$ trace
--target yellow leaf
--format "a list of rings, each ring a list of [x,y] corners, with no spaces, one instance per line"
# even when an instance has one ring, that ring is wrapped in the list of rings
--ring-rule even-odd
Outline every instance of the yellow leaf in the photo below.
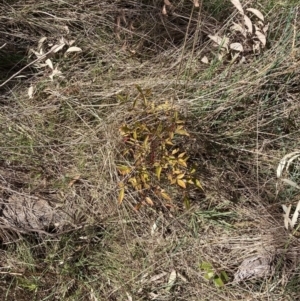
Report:
[[[125,175],[130,173],[131,172],[131,168],[127,166],[123,165],[119,165],[118,167],[117,165],[117,169],[121,175]]]
[[[133,104],[132,108],[133,106],[133,110],[136,106],[138,98],[136,96],[136,98],[133,103]]]
[[[187,167],[187,165],[185,161],[186,160],[180,159],[178,159],[178,164],[182,166]]]
[[[138,183],[136,178],[134,177],[133,177],[128,180],[129,184],[130,182],[132,186],[135,187],[136,187]]]
[[[118,199],[118,203],[121,204],[124,198],[125,192],[125,188],[122,188],[119,193]]]
[[[171,140],[170,138],[169,138],[165,140],[165,143],[168,145],[174,146],[172,145],[174,145]]]
[[[174,116],[175,121],[179,120],[178,119],[178,113],[179,112],[175,111]]]
[[[159,180],[160,180],[161,170],[162,172],[162,167],[161,166],[157,166],[156,169],[156,175],[158,179]]]
[[[183,180],[179,179],[177,179],[177,183],[180,187],[185,188],[186,188],[186,184]]]
[[[175,133],[179,135],[184,135],[189,136],[189,134],[186,130],[182,129],[177,129],[176,128]]]
[[[173,174],[176,175],[178,175],[182,173],[182,171],[180,170],[173,170]]]
[[[158,134],[158,135],[162,133],[163,129],[163,126],[161,122],[160,122],[158,126],[157,127],[156,133]]]
[[[183,173],[182,173],[178,175],[177,178],[178,179],[182,179],[183,178],[185,174]]]
[[[151,206],[155,205],[154,204],[152,200],[150,199],[152,198],[146,197],[146,199],[145,199],[147,203]]]
[[[124,135],[128,134],[130,132],[130,128],[126,125],[125,125],[121,127],[120,130],[121,134]]]
[[[133,136],[134,140],[137,140],[137,132],[136,128],[133,132]]]
[[[163,198],[169,201],[172,201],[170,196],[166,193],[163,191],[160,192],[160,193]]]
[[[176,154],[179,150],[180,149],[175,149],[172,151],[172,155]]]
[[[148,134],[144,140],[143,145],[143,146],[145,149],[148,148],[148,144],[149,136]]]
[[[174,133],[173,132],[169,132],[169,138],[172,140],[174,137]]]
[[[150,185],[146,183],[143,183],[144,187],[144,189],[150,189]]]
[[[182,158],[186,153],[184,152],[180,154],[179,153],[178,158]]]
[[[141,177],[142,182],[144,183],[148,181],[149,179],[149,174],[147,172],[143,172],[140,177]]]
[[[190,174],[192,174],[196,172],[196,168],[194,167],[192,167],[191,171],[190,169]]]

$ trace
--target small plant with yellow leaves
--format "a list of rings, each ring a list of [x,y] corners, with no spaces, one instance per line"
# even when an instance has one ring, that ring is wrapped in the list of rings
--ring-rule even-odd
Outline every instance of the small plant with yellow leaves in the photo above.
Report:
[[[196,169],[189,164],[187,152],[184,147],[183,141],[183,137],[190,137],[185,127],[185,121],[179,118],[179,113],[177,108],[169,102],[159,104],[149,100],[151,93],[150,89],[144,91],[139,87],[137,87],[139,93],[133,103],[129,121],[124,124],[120,127],[120,133],[123,139],[122,156],[122,164],[118,164],[117,169],[122,178],[120,185],[119,204],[123,201],[126,190],[131,188],[139,194],[139,197],[142,201],[138,204],[137,209],[144,204],[153,205],[152,197],[163,199],[171,206],[172,200],[170,191],[179,193],[185,203],[185,207],[189,207],[189,188],[192,186],[202,188],[199,180],[195,178]],[[168,191],[162,188],[168,186]]]

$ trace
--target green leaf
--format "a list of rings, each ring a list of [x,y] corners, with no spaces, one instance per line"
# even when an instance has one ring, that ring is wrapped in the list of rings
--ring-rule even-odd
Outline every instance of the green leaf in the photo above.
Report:
[[[144,102],[144,105],[147,106],[148,104],[146,97],[142,89],[139,85],[136,85],[136,87],[140,94]]]
[[[223,287],[224,285],[224,283],[220,277],[216,276],[215,276],[214,280],[213,278],[214,284],[218,287]]]
[[[195,186],[203,190],[203,188],[199,180],[197,179],[195,179],[194,182]]]
[[[186,195],[184,198],[184,204],[186,209],[189,210],[190,208],[190,201]]]
[[[204,277],[205,279],[209,280],[213,278],[214,277],[214,273],[212,271],[207,273],[204,275]]]
[[[229,278],[226,272],[224,271],[223,270],[220,274],[220,277],[224,283],[228,282],[229,280]]]
[[[207,271],[211,271],[212,270],[212,266],[211,263],[203,261],[202,263],[201,261],[200,268],[200,269],[207,272]]]

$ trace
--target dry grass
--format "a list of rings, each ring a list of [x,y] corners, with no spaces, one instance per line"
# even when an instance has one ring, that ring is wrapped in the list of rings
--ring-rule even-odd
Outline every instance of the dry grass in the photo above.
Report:
[[[0,11],[0,48],[0,77],[1,83],[14,76],[7,84],[1,85],[0,140],[1,155],[0,162],[1,214],[10,198],[16,199],[18,195],[42,198],[66,216],[60,228],[49,227],[36,232],[1,225],[0,294],[3,300],[169,300],[286,300],[295,300],[299,287],[299,263],[295,256],[299,248],[297,233],[285,230],[280,206],[297,200],[298,192],[296,188],[279,185],[275,172],[278,163],[284,154],[296,150],[299,137],[299,19],[297,2],[288,1],[278,4],[265,0],[251,5],[262,11],[270,23],[267,48],[257,56],[249,52],[245,65],[212,60],[217,51],[206,35],[228,33],[230,21],[237,17],[233,6],[226,1],[212,1],[203,4],[200,14],[190,1],[171,1],[175,11],[167,17],[161,14],[162,7],[155,1],[81,1],[69,1],[60,3],[36,1],[6,1]],[[168,209],[159,203],[153,207],[144,207],[138,212],[133,211],[135,193],[128,194],[120,207],[117,203],[119,175],[116,169],[121,141],[118,130],[128,115],[130,103],[120,103],[116,95],[127,95],[131,100],[136,94],[135,85],[151,89],[156,102],[171,100],[180,107],[192,137],[186,143],[191,161],[197,165],[197,172],[205,192],[195,192],[188,211],[177,200],[173,209]],[[63,36],[83,51],[64,55],[65,50],[50,58],[64,75],[50,80],[50,67],[35,68],[33,64],[15,77],[16,72],[34,60],[34,56],[29,57],[29,49],[37,49],[38,42],[43,35],[47,37],[45,52]],[[237,283],[232,280],[239,266],[249,256],[270,256],[273,270],[263,277]],[[221,289],[204,278],[205,273],[200,267],[202,262],[210,262],[216,274],[225,271],[230,281]],[[173,269],[177,276],[174,286],[167,286]],[[200,62],[205,54],[213,61],[209,66]],[[30,84],[35,88],[33,98],[27,97]],[[296,167],[291,175],[295,183],[299,179]]]

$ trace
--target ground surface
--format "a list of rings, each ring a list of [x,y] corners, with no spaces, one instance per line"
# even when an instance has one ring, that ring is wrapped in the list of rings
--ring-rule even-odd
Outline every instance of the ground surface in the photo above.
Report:
[[[198,300],[297,300],[300,283],[298,252],[299,247],[298,222],[285,229],[282,205],[291,206],[290,219],[297,210],[299,174],[298,158],[299,126],[300,23],[298,1],[240,1],[217,0],[200,3],[189,1],[68,1],[63,2],[27,1],[5,1],[0,10],[0,191],[1,195],[0,222],[0,292],[1,300]],[[276,168],[283,157],[282,168]]]

